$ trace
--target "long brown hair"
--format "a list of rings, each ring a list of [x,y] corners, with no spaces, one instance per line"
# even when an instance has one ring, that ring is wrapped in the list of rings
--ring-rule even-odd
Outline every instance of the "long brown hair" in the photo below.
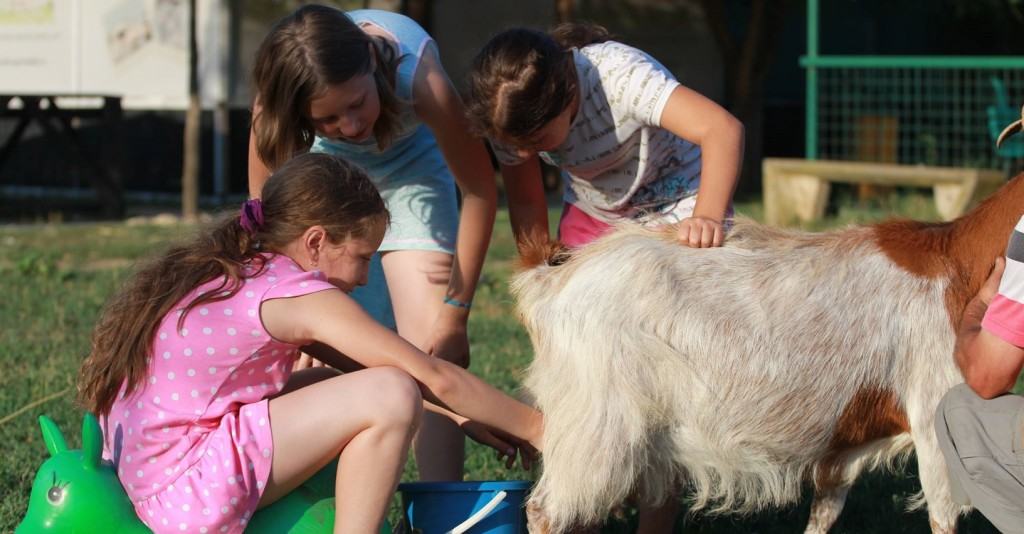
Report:
[[[269,168],[274,169],[296,154],[309,149],[315,137],[315,129],[308,115],[309,103],[325,92],[329,87],[372,72],[381,104],[380,115],[374,125],[373,132],[379,148],[384,149],[389,145],[397,130],[401,102],[394,92],[397,66],[400,60],[391,46],[381,38],[368,35],[341,10],[321,5],[306,5],[279,21],[261,43],[255,58],[252,79],[259,109],[254,112],[253,123],[257,154]]]
[[[587,23],[567,23],[555,27],[550,33],[524,28],[509,29],[493,37],[474,58],[469,75],[469,96],[467,106],[467,115],[473,131],[478,135],[514,140],[524,140],[554,119],[570,105],[578,92],[578,80],[571,49],[610,40],[608,32],[602,27]]]
[[[312,226],[323,225],[330,242],[337,243],[348,238],[365,238],[372,230],[386,227],[389,217],[384,203],[375,187],[363,171],[339,158],[324,154],[304,154],[290,160],[269,178],[263,189],[262,208],[265,221],[252,235],[242,228],[238,211],[226,214],[191,242],[175,246],[139,269],[108,302],[93,332],[91,351],[83,363],[80,375],[79,397],[86,409],[98,414],[107,414],[122,384],[126,385],[126,394],[130,394],[144,377],[155,333],[164,317],[175,307],[185,305],[176,327],[181,328],[186,315],[196,305],[230,298],[244,286],[245,268],[250,265],[258,274],[264,267],[264,253],[280,252]],[[213,280],[220,280],[215,288],[187,302],[182,302],[196,287]]]

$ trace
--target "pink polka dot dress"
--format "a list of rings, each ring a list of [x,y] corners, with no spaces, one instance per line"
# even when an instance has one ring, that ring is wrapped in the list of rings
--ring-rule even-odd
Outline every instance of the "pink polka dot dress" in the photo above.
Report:
[[[113,461],[121,481],[141,520],[155,532],[241,532],[255,511],[269,476],[273,454],[272,425],[266,400],[283,390],[299,347],[272,339],[260,320],[260,306],[264,301],[335,289],[319,271],[305,272],[287,256],[269,256],[265,270],[246,279],[241,291],[228,299],[195,306],[186,316],[181,330],[176,327],[184,306],[202,292],[215,290],[220,280],[204,284],[176,305],[161,323],[155,336],[145,379],[130,396],[119,395],[104,423],[105,456]]]

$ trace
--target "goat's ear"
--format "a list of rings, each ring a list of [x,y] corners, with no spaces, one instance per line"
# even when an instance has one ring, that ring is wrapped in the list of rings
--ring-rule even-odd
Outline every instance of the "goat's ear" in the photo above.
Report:
[[[67,445],[65,440],[59,429],[54,421],[45,415],[39,417],[39,422],[46,447],[51,456],[55,456],[58,454],[67,450]]]
[[[93,414],[86,412],[83,417],[82,436],[82,456],[85,469],[94,469],[98,467],[101,461],[102,447],[102,431],[96,418]]]

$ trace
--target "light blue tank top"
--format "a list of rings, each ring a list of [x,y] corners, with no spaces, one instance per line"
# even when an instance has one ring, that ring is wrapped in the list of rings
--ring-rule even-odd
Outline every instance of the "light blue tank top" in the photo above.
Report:
[[[401,14],[378,10],[357,10],[346,13],[358,25],[372,24],[386,30],[397,44],[400,61],[397,69],[395,93],[400,100],[399,126],[390,146],[381,152],[374,137],[358,143],[327,139],[317,136],[311,150],[317,152],[325,152],[342,157],[364,168],[379,188],[389,188],[414,179],[429,176],[437,178],[439,173],[444,174],[451,180],[450,173],[437,145],[436,139],[430,129],[420,121],[413,108],[413,84],[420,61],[428,47],[435,46],[432,38],[415,21]]]

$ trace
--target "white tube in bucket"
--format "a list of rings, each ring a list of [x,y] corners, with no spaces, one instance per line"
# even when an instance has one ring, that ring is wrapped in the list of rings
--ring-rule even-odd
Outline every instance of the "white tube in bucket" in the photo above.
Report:
[[[485,518],[494,508],[498,506],[507,495],[505,491],[499,491],[489,502],[464,521],[445,534],[463,534]]]

